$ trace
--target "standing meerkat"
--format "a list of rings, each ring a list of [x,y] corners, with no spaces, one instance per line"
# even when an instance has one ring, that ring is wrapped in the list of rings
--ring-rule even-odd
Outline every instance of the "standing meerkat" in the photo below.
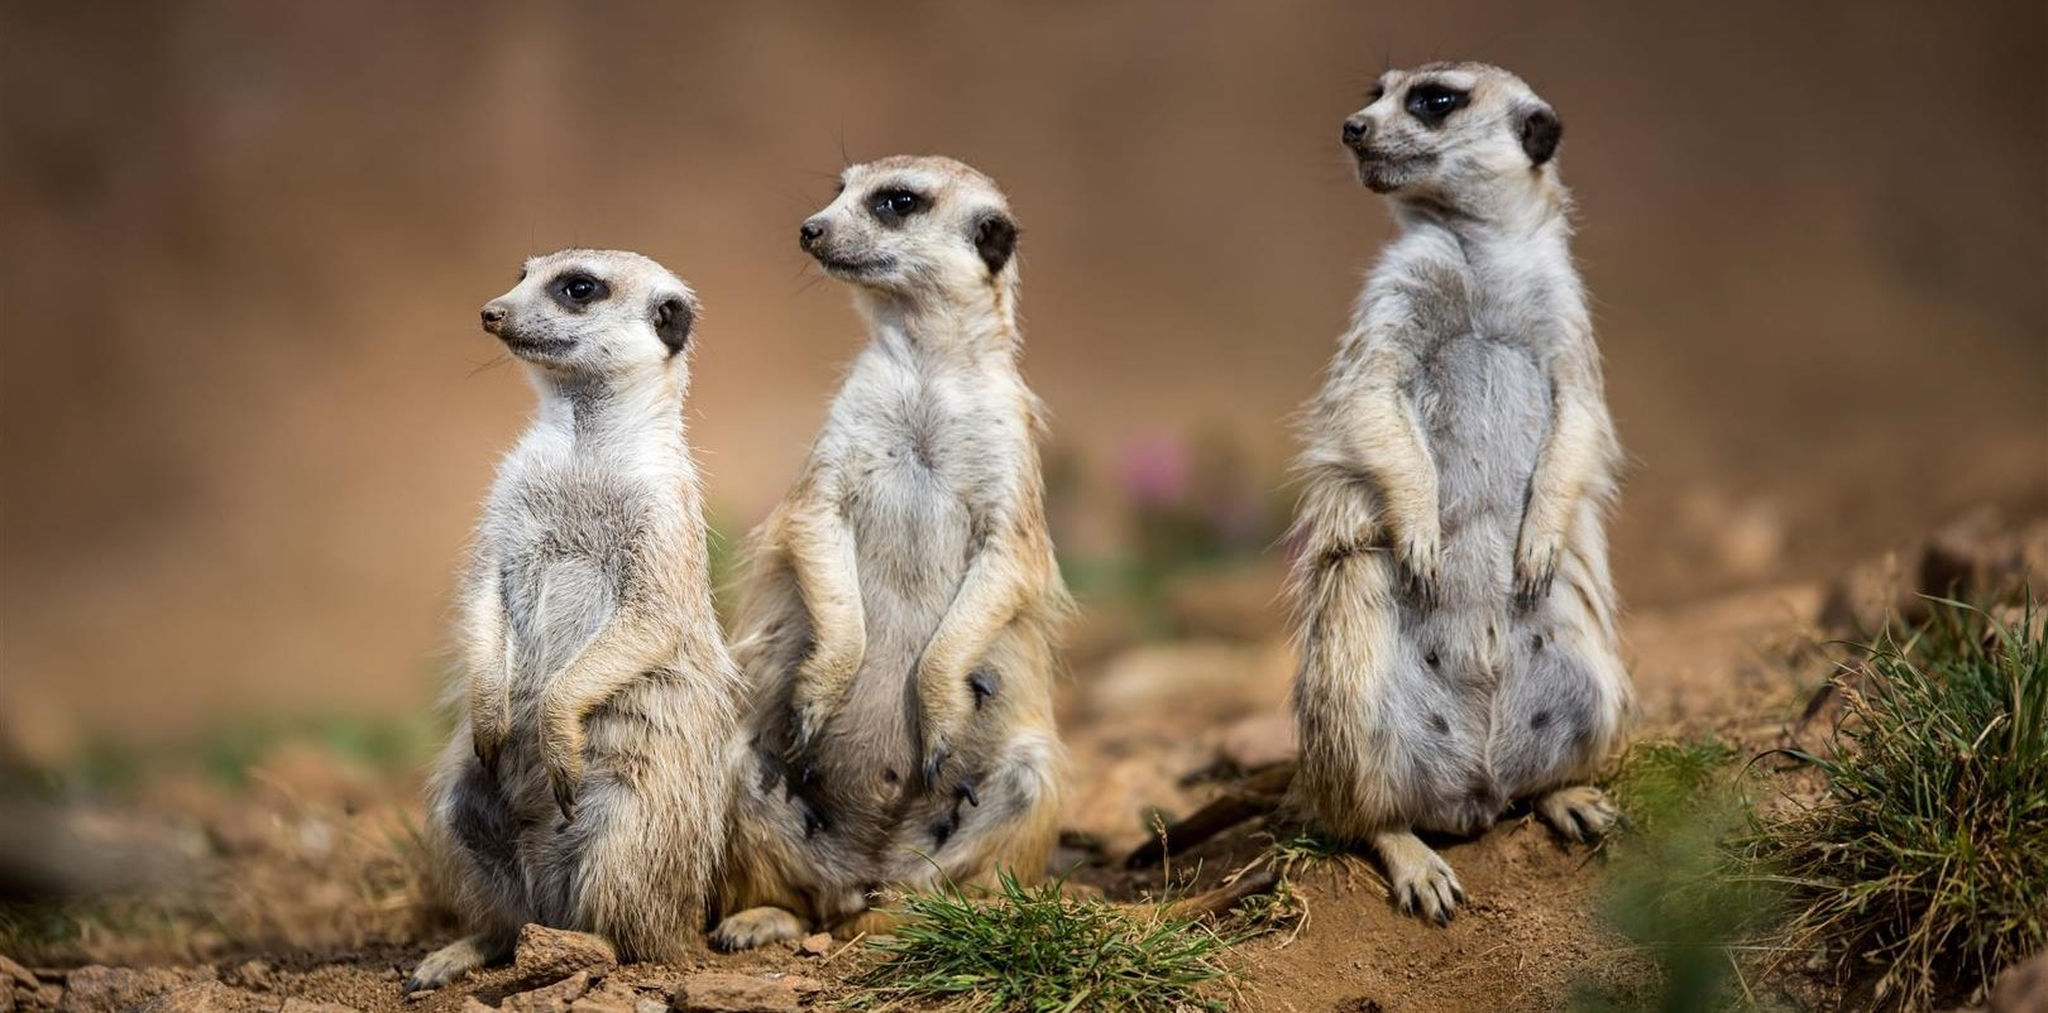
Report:
[[[1056,628],[1070,606],[1046,528],[1037,440],[1044,429],[1042,406],[1018,372],[1016,226],[1002,194],[988,177],[959,162],[938,157],[895,157],[846,169],[836,200],[801,225],[801,244],[831,276],[850,283],[871,339],[853,362],[793,489],[756,533],[733,646],[754,695],[721,907],[713,940],[728,949],[755,946],[821,926],[847,936],[885,923],[869,909],[885,890],[981,880],[1001,866],[1028,881],[1041,875],[1056,837],[1063,761],[1050,699]]]
[[[1603,528],[1620,461],[1581,282],[1569,257],[1569,200],[1552,159],[1562,131],[1553,109],[1510,72],[1478,63],[1455,63],[1384,73],[1368,104],[1342,125],[1365,186],[1388,197],[1401,230],[1372,272],[1320,392],[1306,408],[1293,590],[1301,659],[1294,699],[1303,751],[1294,794],[1329,830],[1370,844],[1382,860],[1401,908],[1444,923],[1464,896],[1454,872],[1413,831],[1472,835],[1488,828],[1514,799],[1533,799],[1536,813],[1573,840],[1604,833],[1616,812],[1600,790],[1585,784],[1615,742],[1632,692],[1617,650],[1616,607]]]
[[[424,959],[406,989],[439,987],[479,965],[508,957],[519,926],[528,921],[603,934],[629,959],[676,960],[700,940],[732,792],[728,746],[737,718],[739,674],[724,645],[711,597],[698,477],[686,438],[683,411],[695,298],[680,280],[649,258],[625,252],[568,250],[529,260],[516,287],[482,308],[483,326],[521,360],[541,399],[531,427],[501,463],[477,531],[460,595],[459,644],[467,705],[430,781],[428,840],[456,906],[473,933]]]

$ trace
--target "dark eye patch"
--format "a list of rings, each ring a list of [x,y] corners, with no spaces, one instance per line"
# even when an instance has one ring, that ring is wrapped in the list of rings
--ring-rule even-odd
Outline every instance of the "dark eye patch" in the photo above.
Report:
[[[1453,113],[1469,104],[1471,93],[1433,83],[1423,83],[1412,87],[1406,95],[1404,106],[1411,116],[1431,127],[1439,126]]]
[[[571,271],[556,277],[547,287],[548,294],[559,305],[572,312],[582,313],[587,307],[608,297],[610,293],[609,285],[602,280],[583,272]]]
[[[886,224],[894,225],[909,217],[928,209],[930,205],[928,198],[911,190],[898,187],[890,187],[876,190],[869,198],[870,209],[877,219]]]

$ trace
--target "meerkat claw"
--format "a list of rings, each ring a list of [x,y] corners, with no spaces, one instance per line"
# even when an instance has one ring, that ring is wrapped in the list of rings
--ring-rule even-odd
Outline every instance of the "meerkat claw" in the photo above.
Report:
[[[551,776],[553,794],[558,807],[565,821],[571,823],[576,822],[577,810],[574,781],[564,778]]]
[[[941,771],[952,753],[944,737],[940,736],[933,739],[926,747],[921,768],[922,775],[927,786],[937,784]]]
[[[494,741],[488,742],[480,737],[474,740],[473,747],[475,755],[485,773],[495,780],[498,774],[498,767],[503,744]]]

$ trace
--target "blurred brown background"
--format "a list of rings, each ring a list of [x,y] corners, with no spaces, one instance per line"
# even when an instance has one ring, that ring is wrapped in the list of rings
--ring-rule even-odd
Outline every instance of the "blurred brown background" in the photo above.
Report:
[[[2048,23],[2039,2],[1940,4],[1253,3],[807,4],[216,2],[30,4],[0,3],[0,705],[7,734],[40,756],[102,736],[163,741],[239,716],[324,710],[414,712],[436,693],[445,589],[496,455],[520,430],[532,394],[475,324],[475,307],[509,286],[524,255],[572,244],[637,248],[677,269],[706,300],[691,414],[713,504],[728,531],[756,521],[787,482],[860,330],[837,283],[817,283],[793,236],[844,160],[923,150],[966,158],[1004,183],[1024,224],[1028,375],[1054,410],[1064,548],[1075,558],[1115,558],[1145,543],[1125,495],[1158,447],[1196,446],[1255,499],[1281,486],[1288,413],[1313,390],[1388,216],[1352,179],[1335,134],[1382,66],[1478,57],[1516,69],[1560,109],[1614,410],[1636,465],[1617,525],[1617,567],[1631,601],[1660,603],[1729,584],[1813,574],[1977,503],[2037,504],[2048,489]]]

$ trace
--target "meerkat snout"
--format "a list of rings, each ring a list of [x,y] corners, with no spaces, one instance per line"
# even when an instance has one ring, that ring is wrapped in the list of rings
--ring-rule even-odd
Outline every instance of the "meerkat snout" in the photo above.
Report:
[[[1355,151],[1360,150],[1369,132],[1370,125],[1359,113],[1346,119],[1342,125],[1341,136],[1344,144]]]
[[[495,300],[483,307],[481,313],[482,328],[487,332],[497,336],[508,314],[507,308],[499,302]]]
[[[799,239],[800,245],[806,252],[811,252],[816,242],[825,235],[827,228],[823,222],[814,219],[805,221],[801,226]]]

